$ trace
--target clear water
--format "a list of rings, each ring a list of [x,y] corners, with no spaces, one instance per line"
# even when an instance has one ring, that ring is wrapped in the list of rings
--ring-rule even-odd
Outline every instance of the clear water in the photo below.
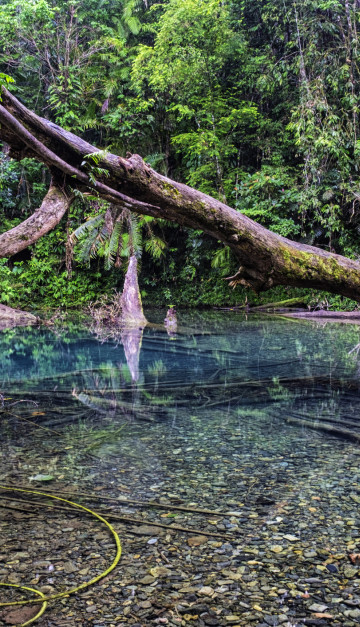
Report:
[[[0,427],[3,442],[20,446],[23,438],[40,437],[44,445],[58,433],[60,449],[74,437],[72,453],[57,461],[56,473],[66,479],[79,480],[87,474],[95,453],[100,466],[129,458],[135,462],[138,475],[130,490],[156,484],[166,481],[176,493],[178,477],[194,473],[198,483],[203,473],[210,479],[209,457],[202,454],[202,448],[221,462],[222,453],[242,464],[243,459],[265,457],[270,468],[272,455],[283,456],[285,460],[299,448],[302,467],[310,465],[303,447],[319,447],[319,456],[329,447],[345,449],[352,443],[345,439],[310,429],[311,425],[323,424],[360,434],[360,357],[356,348],[360,341],[360,327],[352,324],[303,322],[268,317],[201,313],[182,315],[180,333],[169,336],[164,329],[152,328],[128,332],[126,336],[99,340],[84,327],[75,325],[60,330],[19,328],[0,333],[0,391],[5,398]],[[167,467],[169,453],[176,467],[178,458],[183,470],[174,477],[162,469],[164,454]],[[90,462],[83,453],[82,443],[76,448],[79,437],[94,445]],[[81,461],[81,467],[65,467],[71,456]],[[37,461],[31,474],[42,472],[41,462]],[[96,442],[98,430],[104,442],[101,446]],[[40,424],[40,430],[28,424],[29,420]],[[240,487],[233,499],[241,499]],[[220,471],[222,476],[226,470],[226,463]]]
[[[61,329],[18,328],[0,333],[0,391],[5,395],[15,395],[13,399],[37,401],[43,409],[56,411],[58,404],[72,406],[72,414],[68,419],[73,425],[85,408],[120,417],[125,408],[147,413],[155,423],[165,421],[169,428],[179,412],[188,415],[191,408],[211,416],[210,408],[241,415],[258,408],[278,417],[283,424],[291,415],[310,420],[318,419],[358,430],[359,359],[360,326],[330,322],[317,323],[256,316],[246,317],[234,314],[198,314],[182,316],[180,332],[170,337],[162,328],[147,328],[143,333],[137,330],[112,338],[98,339],[83,327],[75,325]],[[50,414],[44,421],[50,426],[54,419]]]
[[[62,329],[16,328],[0,333],[0,392],[4,398],[0,416],[0,478],[3,483],[19,481],[43,487],[34,477],[49,473],[58,487],[75,485],[83,491],[102,490],[137,499],[156,499],[222,511],[235,511],[239,515],[215,519],[177,512],[175,522],[184,526],[227,534],[233,546],[245,546],[260,553],[265,545],[265,559],[271,563],[266,582],[276,586],[288,568],[288,556],[293,544],[285,536],[294,535],[300,543],[300,553],[310,547],[344,556],[332,559],[342,577],[347,551],[357,551],[360,534],[357,517],[360,500],[359,442],[360,434],[360,326],[333,322],[310,322],[268,317],[201,313],[181,315],[179,332],[171,336],[158,326],[112,338],[97,339],[86,327],[74,324]],[[299,564],[299,577],[320,577],[328,573],[325,557]],[[172,524],[175,518],[160,518],[161,512],[151,511],[140,515],[154,521]],[[256,589],[250,591],[250,605],[257,600]],[[125,510],[134,516],[139,515],[134,506]],[[268,547],[281,545],[279,555]],[[353,579],[353,594],[360,580]],[[325,427],[324,431],[311,428],[317,425]]]

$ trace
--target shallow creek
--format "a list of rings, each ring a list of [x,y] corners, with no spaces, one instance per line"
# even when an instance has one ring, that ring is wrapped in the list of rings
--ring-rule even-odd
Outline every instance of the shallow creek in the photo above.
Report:
[[[0,484],[55,494],[79,503],[107,517],[121,537],[123,556],[117,568],[100,582],[78,594],[52,602],[36,624],[49,626],[162,625],[195,626],[340,625],[349,627],[360,624],[360,466],[360,326],[330,321],[312,322],[264,316],[196,312],[179,316],[179,330],[170,335],[158,326],[100,338],[76,322],[60,328],[17,328],[0,332]],[[114,541],[104,524],[83,512],[51,509],[51,499],[0,489],[0,582],[29,586],[50,595],[75,587],[105,571],[115,556]],[[0,625],[21,625],[38,611],[31,606],[0,608]],[[18,590],[0,586],[0,602],[22,597]],[[164,316],[153,312],[147,318],[159,323]]]

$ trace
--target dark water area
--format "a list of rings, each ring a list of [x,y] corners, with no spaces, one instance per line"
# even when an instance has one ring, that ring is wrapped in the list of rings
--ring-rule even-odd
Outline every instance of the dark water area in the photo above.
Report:
[[[360,623],[360,535],[358,514],[360,501],[360,326],[352,324],[288,320],[277,317],[199,312],[179,315],[179,332],[171,335],[159,326],[98,337],[84,324],[70,323],[64,328],[14,328],[0,333],[0,438],[0,484],[32,486],[36,490],[77,490],[90,495],[110,496],[129,500],[121,508],[99,502],[92,507],[139,520],[133,524],[117,523],[124,545],[124,555],[113,580],[94,587],[91,606],[85,597],[53,605],[38,623],[45,625],[211,625],[355,625]],[[98,559],[93,569],[100,572],[111,551],[111,543],[100,536],[96,523],[86,521],[86,543],[75,523],[51,512],[53,535],[41,515],[26,522],[7,508],[0,488],[0,581],[24,585],[34,580],[34,560],[40,549],[33,538],[42,537],[41,558],[55,568],[40,576],[37,587],[68,588],[91,577],[83,565],[89,561],[87,542]],[[67,533],[76,550],[72,557],[63,558],[62,534]],[[162,502],[163,508],[142,508],[133,500]],[[208,510],[213,515],[176,510],[178,506]],[[149,319],[160,324],[161,315],[148,312]],[[186,527],[190,532],[170,531],[173,525]],[[140,525],[163,524],[145,532]],[[205,538],[200,544],[188,540],[198,536]],[[8,624],[0,611],[0,624]],[[1,590],[1,601],[9,593]]]

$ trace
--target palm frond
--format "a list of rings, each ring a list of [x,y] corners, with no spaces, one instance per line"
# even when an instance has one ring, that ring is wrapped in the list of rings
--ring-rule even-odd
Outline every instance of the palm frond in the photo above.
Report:
[[[128,222],[129,234],[129,242],[130,254],[135,254],[137,258],[141,258],[142,248],[142,241],[141,226],[137,216],[129,212]]]
[[[99,248],[101,244],[98,238],[99,233],[93,230],[89,236],[78,242],[76,251],[78,260],[83,263],[89,265],[90,259],[95,257]]]
[[[228,246],[224,246],[218,249],[215,253],[212,259],[211,264],[212,268],[220,268],[224,273],[228,273],[230,267],[231,257],[231,251]]]
[[[91,258],[94,258],[99,252],[106,238],[108,233],[105,222],[105,214],[101,213],[81,225],[71,234],[71,243],[77,243],[76,250],[78,260],[82,263],[89,264]]]

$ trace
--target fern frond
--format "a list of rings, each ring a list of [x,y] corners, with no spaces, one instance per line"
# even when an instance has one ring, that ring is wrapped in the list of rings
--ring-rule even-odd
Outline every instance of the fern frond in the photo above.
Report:
[[[95,165],[98,165],[101,159],[105,159],[108,155],[108,151],[106,150],[100,150],[84,155],[84,159],[89,161],[89,159],[93,161]]]
[[[224,272],[228,272],[230,266],[231,256],[231,252],[229,246],[224,246],[217,250],[214,255],[211,262],[211,266],[214,268],[221,268]]]
[[[92,218],[91,218],[78,227],[71,235],[71,241],[74,242],[85,236],[89,231],[90,233],[93,229],[97,229],[100,225],[100,228],[104,222],[105,218],[105,213],[101,213]]]
[[[158,259],[164,255],[164,251],[167,245],[165,241],[159,237],[153,235],[152,237],[145,242],[145,249],[154,259]]]
[[[138,258],[141,257],[142,249],[142,240],[141,227],[137,216],[129,212],[128,222],[129,234],[129,243],[130,253],[133,252]]]
[[[139,217],[139,222],[142,227],[143,224],[147,224],[153,222],[154,222],[155,218],[152,216],[146,215],[142,215],[140,216]]]
[[[89,264],[89,260],[97,255],[107,235],[107,229],[105,223],[105,214],[101,213],[85,222],[72,233],[71,237],[71,241],[73,244],[77,243],[77,257],[80,262],[83,263]]]
[[[90,258],[94,258],[95,257],[100,246],[101,245],[98,239],[98,232],[94,229],[89,236],[78,242],[77,249],[77,255],[80,262],[85,263],[89,265]]]
[[[164,164],[165,160],[165,153],[154,153],[147,155],[144,159],[144,161],[150,165],[150,167],[156,170],[157,169],[162,165]]]
[[[121,222],[116,222],[109,239],[104,247],[104,261],[105,269],[110,270],[113,266],[115,262],[116,256],[118,254],[120,241],[122,237],[123,225]]]

